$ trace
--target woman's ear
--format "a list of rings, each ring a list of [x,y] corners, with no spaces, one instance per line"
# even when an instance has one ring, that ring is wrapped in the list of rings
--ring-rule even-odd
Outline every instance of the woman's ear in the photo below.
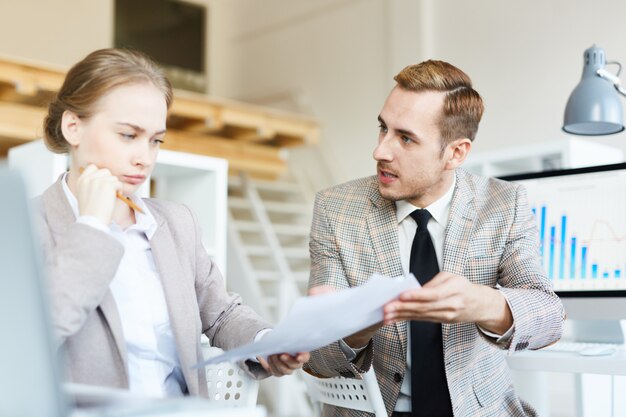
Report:
[[[468,155],[471,149],[472,143],[470,139],[466,138],[462,138],[454,141],[450,144],[451,153],[449,158],[447,162],[447,169],[454,169],[460,166],[464,161]]]
[[[81,120],[74,112],[67,110],[62,114],[61,129],[64,137],[68,143],[72,146],[79,146],[80,142]]]

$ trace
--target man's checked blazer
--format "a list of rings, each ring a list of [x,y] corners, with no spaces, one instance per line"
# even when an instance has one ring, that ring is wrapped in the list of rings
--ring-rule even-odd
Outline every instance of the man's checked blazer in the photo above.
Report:
[[[540,265],[538,235],[523,187],[498,180],[479,177],[457,168],[457,178],[444,240],[443,270],[463,276],[474,283],[500,288],[507,298],[514,318],[514,332],[506,344],[498,345],[481,333],[473,323],[446,324],[442,325],[445,369],[455,416],[519,416],[534,415],[533,409],[516,397],[505,360],[505,353],[544,347],[560,339],[564,317],[563,307]],[[403,274],[400,258],[395,204],[380,196],[376,177],[368,177],[337,186],[318,193],[315,204],[310,243],[311,267],[310,287],[327,284],[339,288],[362,285],[374,272],[393,277]],[[339,376],[357,377],[373,364],[388,413],[393,411],[406,368],[407,348],[407,321],[383,327],[353,364],[348,362],[337,342],[313,352],[305,368],[309,373],[325,377]],[[358,416],[367,414],[359,411],[325,406],[324,416]]]

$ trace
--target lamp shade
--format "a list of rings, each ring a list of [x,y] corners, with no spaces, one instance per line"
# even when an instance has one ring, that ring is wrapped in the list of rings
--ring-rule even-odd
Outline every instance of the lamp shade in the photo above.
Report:
[[[570,95],[565,109],[563,130],[569,133],[580,135],[606,135],[620,132],[624,130],[623,115],[623,110],[619,95],[612,83],[598,75],[596,70],[604,68],[606,62],[604,50],[594,45],[584,52],[584,65],[582,79]]]

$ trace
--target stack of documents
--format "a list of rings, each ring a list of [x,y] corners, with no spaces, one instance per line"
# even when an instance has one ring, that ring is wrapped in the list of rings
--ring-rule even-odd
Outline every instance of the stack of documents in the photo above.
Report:
[[[419,288],[420,284],[413,276],[390,278],[374,274],[367,283],[361,286],[316,296],[304,297],[297,299],[285,319],[259,341],[233,349],[210,359],[195,365],[196,368],[216,363],[227,362],[235,362],[259,356],[264,357],[274,354],[286,352],[293,354],[315,350],[348,336],[382,321],[384,305],[396,298],[404,291]]]

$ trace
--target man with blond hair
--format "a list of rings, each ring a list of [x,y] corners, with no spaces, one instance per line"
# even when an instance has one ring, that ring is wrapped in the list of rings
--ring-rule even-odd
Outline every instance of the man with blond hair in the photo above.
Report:
[[[540,348],[560,339],[565,313],[541,266],[538,251],[538,235],[524,189],[519,185],[473,175],[460,168],[470,151],[484,108],[480,95],[473,88],[469,76],[448,62],[430,60],[404,68],[394,79],[397,83],[390,93],[378,117],[380,130],[373,156],[377,163],[377,175],[349,182],[320,192],[316,198],[310,245],[312,267],[309,285],[311,294],[362,285],[375,272],[391,277],[413,273],[423,288],[406,292],[383,308],[385,321],[311,353],[311,360],[304,366],[307,371],[321,377],[356,377],[374,367],[389,416],[534,416],[534,410],[515,395],[503,353]],[[323,415],[355,417],[364,413],[326,405]]]

